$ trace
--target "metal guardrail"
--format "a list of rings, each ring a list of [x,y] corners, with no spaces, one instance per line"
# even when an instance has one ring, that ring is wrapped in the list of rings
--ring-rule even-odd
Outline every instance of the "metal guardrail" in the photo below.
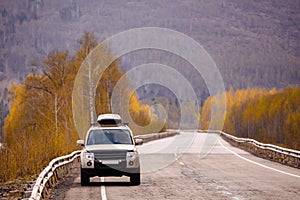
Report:
[[[45,198],[48,194],[48,189],[50,188],[57,183],[59,176],[66,174],[69,170],[69,164],[71,164],[74,160],[80,156],[81,150],[77,150],[79,151],[75,151],[68,155],[59,157],[52,160],[49,164],[40,174],[36,180],[35,184],[31,193],[30,200],[37,200]]]
[[[257,141],[253,139],[247,138],[239,138],[228,134],[221,131],[219,131],[220,134],[236,142],[241,143],[249,143],[261,149],[273,151],[279,153],[286,155],[292,156],[298,158],[300,158],[300,151],[295,150],[281,147],[275,145],[262,143]]]
[[[300,151],[287,148],[281,147],[275,145],[262,143],[257,141],[253,139],[247,138],[242,138],[236,137],[232,135],[226,133],[222,131],[216,130],[200,130],[197,132],[210,133],[216,133],[221,135],[229,139],[238,143],[248,143],[253,145],[261,149],[273,151],[279,153],[286,155],[293,156],[299,158],[300,158]]]
[[[259,157],[274,161],[283,164],[300,169],[300,151],[287,148],[281,147],[275,145],[262,143],[250,138],[239,138],[218,130],[198,130],[198,132],[220,134],[226,140],[231,143],[233,143],[243,149],[250,152]]]
[[[31,193],[30,200],[39,200],[44,198],[49,195],[48,189],[57,183],[59,176],[66,174],[69,170],[67,166],[80,156],[81,150],[79,150],[71,153],[71,154],[53,159],[49,164],[40,174],[36,180],[35,184]],[[260,149],[273,151],[282,154],[290,156],[297,158],[300,158],[300,151],[295,150],[281,147],[275,145],[269,144],[265,144],[257,141],[253,139],[245,138],[239,138],[218,130],[199,130],[198,132],[212,133],[216,133],[221,135],[229,139],[238,143],[248,143],[253,145]],[[135,138],[139,138],[144,140],[146,142],[167,137],[173,136],[179,134],[179,131],[171,131],[167,132],[156,134],[158,133],[142,135],[135,136]]]
[[[172,131],[174,130],[160,133],[154,133],[142,135],[138,135],[133,138],[138,139],[142,139],[144,143],[155,140],[164,138],[169,137],[171,137],[179,134],[179,131]]]

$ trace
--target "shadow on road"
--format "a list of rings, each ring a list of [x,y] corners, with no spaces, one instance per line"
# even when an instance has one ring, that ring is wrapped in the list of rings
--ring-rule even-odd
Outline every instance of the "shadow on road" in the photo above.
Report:
[[[91,187],[95,186],[93,187],[102,186],[131,186],[130,182],[90,182],[90,184],[86,187]]]

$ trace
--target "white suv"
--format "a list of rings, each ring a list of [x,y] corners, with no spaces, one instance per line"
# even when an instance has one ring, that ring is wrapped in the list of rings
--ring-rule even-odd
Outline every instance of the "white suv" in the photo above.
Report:
[[[85,146],[81,154],[81,185],[88,185],[90,182],[89,178],[95,176],[105,177],[106,176],[129,176],[132,185],[140,185],[140,167],[139,156],[135,146],[136,145],[142,144],[142,140],[138,139],[134,140],[132,132],[126,124],[121,123],[121,116],[114,114],[106,114],[98,116],[98,120],[99,126],[93,126],[87,131],[86,140],[78,140],[76,145]]]

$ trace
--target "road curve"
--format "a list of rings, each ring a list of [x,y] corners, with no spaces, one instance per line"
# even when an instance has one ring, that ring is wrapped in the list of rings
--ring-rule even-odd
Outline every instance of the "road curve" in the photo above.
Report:
[[[142,170],[142,181],[140,186],[130,186],[128,177],[116,178],[92,178],[92,185],[87,187],[80,186],[79,165],[75,168],[65,182],[57,186],[52,195],[51,199],[66,199],[71,200],[78,199],[106,199],[110,200],[119,199],[129,200],[152,199],[248,199],[298,199],[300,195],[300,170],[286,166],[256,157],[240,149],[233,147],[225,141],[219,135],[204,133],[184,132],[179,135],[171,138],[167,138],[147,143],[138,148],[141,154]]]

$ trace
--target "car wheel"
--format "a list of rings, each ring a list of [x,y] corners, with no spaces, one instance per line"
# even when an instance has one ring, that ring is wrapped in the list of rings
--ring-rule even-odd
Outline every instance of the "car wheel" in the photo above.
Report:
[[[140,173],[135,173],[131,175],[130,178],[131,185],[140,185]]]
[[[83,170],[81,167],[81,186],[85,186],[89,185],[90,182],[89,177]]]

